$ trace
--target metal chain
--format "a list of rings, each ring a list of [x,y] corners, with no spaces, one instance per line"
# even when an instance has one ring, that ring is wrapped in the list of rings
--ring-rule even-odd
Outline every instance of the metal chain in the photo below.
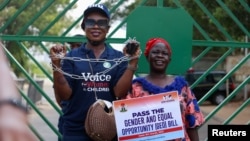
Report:
[[[56,59],[67,60],[76,61],[80,61],[97,62],[112,62],[112,61],[116,63],[109,68],[103,71],[98,73],[99,74],[105,74],[111,70],[115,67],[123,62],[133,60],[131,59],[139,58],[141,55],[141,51],[140,54],[137,56],[132,57],[128,56],[124,56],[120,58],[110,59],[95,59],[93,58],[89,59],[85,59],[78,57],[61,57],[63,56],[59,54],[53,57],[50,58]],[[57,71],[61,73],[74,79],[84,79],[84,77],[82,76],[77,75],[73,74],[72,74],[65,72],[52,63],[51,62],[52,69],[55,71]]]

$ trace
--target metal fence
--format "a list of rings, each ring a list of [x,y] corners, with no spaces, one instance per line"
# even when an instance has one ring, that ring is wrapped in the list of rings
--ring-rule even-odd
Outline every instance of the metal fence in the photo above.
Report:
[[[204,73],[190,88],[196,87],[209,73],[225,62],[228,58],[234,56],[235,49],[244,49],[245,53],[231,68],[227,68],[227,75],[216,84],[199,102],[201,106],[210,95],[220,87],[228,78],[234,76],[241,68],[249,68],[248,64],[250,55],[248,51],[250,44],[248,40],[250,36],[249,28],[244,25],[227,5],[227,1],[218,0],[214,1],[223,11],[232,22],[232,26],[236,26],[245,34],[246,40],[243,41],[233,38],[223,25],[223,21],[219,21],[210,11],[211,6],[205,6],[201,0],[194,0],[193,3],[209,20],[218,31],[224,36],[224,40],[211,39],[209,32],[202,28],[202,24],[187,10],[187,6],[184,1],[178,0],[171,0],[175,7],[163,7],[163,0],[157,0],[157,5],[153,7],[145,6],[148,0],[142,0],[134,10],[110,32],[107,38],[107,42],[111,44],[114,43],[122,44],[130,37],[136,37],[143,45],[149,37],[158,36],[166,37],[169,41],[173,48],[173,54],[177,54],[173,59],[172,63],[169,67],[169,73],[176,74],[184,74],[190,68],[197,68],[198,65],[213,48],[222,48],[226,50],[222,55],[217,57],[211,65],[207,65]],[[36,106],[36,101],[43,98],[54,108],[58,115],[62,114],[60,109],[43,88],[41,83],[34,79],[27,69],[25,69],[13,54],[7,49],[6,44],[13,43],[11,48],[18,48],[44,73],[45,77],[52,82],[53,79],[50,72],[44,68],[38,60],[28,50],[29,46],[34,45],[39,48],[45,53],[49,54],[47,44],[58,42],[63,43],[69,41],[73,42],[86,40],[86,39],[67,37],[69,31],[79,24],[82,19],[81,13],[78,18],[59,36],[47,36],[46,34],[68,11],[72,10],[74,5],[76,5],[77,0],[72,0],[50,23],[37,33],[29,33],[25,32],[29,28],[35,27],[34,23],[38,21],[40,16],[47,11],[49,7],[55,5],[57,1],[51,0],[42,3],[38,12],[34,13],[30,17],[20,29],[11,33],[7,31],[19,20],[29,7],[33,5],[34,0],[25,0],[22,5],[18,5],[15,12],[6,20],[0,21],[0,37],[7,55],[14,66],[18,68],[25,80],[29,83],[30,91],[27,93],[20,89],[20,94],[30,106],[46,123],[57,136],[61,136],[57,129]],[[206,122],[210,121],[218,111],[219,111],[246,87],[249,83],[249,72],[247,72],[242,80],[238,82],[236,89],[219,105],[211,112],[206,117]],[[250,98],[246,95],[240,107],[221,124],[228,124],[248,106],[250,102]],[[3,13],[15,6],[11,0],[2,0],[0,3],[0,13]],[[249,1],[245,0],[239,0],[235,2],[246,12],[246,17],[250,18],[250,14]],[[126,29],[127,33],[126,38],[111,38],[123,25],[127,25]],[[145,58],[140,58],[138,75],[147,73]],[[116,1],[116,5],[111,8],[110,12],[115,12],[118,7],[122,5],[124,0]],[[204,40],[199,40],[193,39],[193,32],[199,32]],[[37,129],[30,125],[30,127],[40,140],[44,140]],[[192,54],[195,47],[203,48],[199,54]],[[35,98],[30,95],[35,93]],[[244,124],[250,124],[250,120]],[[101,0],[96,0],[97,4]],[[248,91],[243,92],[248,93]]]

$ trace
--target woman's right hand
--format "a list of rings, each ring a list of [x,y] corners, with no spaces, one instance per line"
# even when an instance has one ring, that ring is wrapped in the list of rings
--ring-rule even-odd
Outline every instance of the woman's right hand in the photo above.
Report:
[[[50,57],[53,64],[53,65],[57,65],[55,66],[60,67],[61,58],[65,56],[66,52],[67,51],[66,46],[60,45],[61,44],[57,44],[53,46],[52,46],[50,50]]]

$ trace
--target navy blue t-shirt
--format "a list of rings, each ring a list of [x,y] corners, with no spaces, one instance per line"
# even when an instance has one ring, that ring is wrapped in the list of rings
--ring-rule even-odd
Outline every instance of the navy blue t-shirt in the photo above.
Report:
[[[62,70],[69,75],[65,75],[65,76],[72,90],[72,95],[70,99],[66,101],[68,106],[64,107],[63,122],[64,120],[63,129],[64,135],[71,136],[81,136],[85,133],[84,128],[84,123],[86,115],[90,106],[96,101],[95,96],[95,91],[98,98],[101,99],[107,100],[111,102],[116,99],[114,93],[113,88],[126,69],[128,61],[121,62],[117,62],[113,60],[115,59],[119,60],[119,59],[124,56],[121,52],[114,49],[106,45],[105,49],[99,59],[102,62],[90,62],[83,59],[91,59],[95,58],[94,54],[91,50],[87,49],[83,43],[82,46],[76,49],[70,51],[66,56],[67,57],[73,58],[74,61],[70,60],[63,60],[62,65]],[[113,67],[115,64],[119,64],[113,68],[109,70],[109,68]]]

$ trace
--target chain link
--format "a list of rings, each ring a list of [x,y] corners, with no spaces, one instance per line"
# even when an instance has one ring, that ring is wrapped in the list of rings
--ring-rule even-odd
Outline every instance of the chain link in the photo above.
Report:
[[[99,74],[105,74],[107,73],[118,65],[122,63],[122,62],[129,61],[133,59],[138,58],[142,55],[141,54],[138,56],[133,57],[125,56],[124,56],[120,58],[110,59],[112,60],[106,59],[85,59],[78,57],[62,57],[61,55],[57,55],[53,57],[50,58],[54,58],[64,60],[77,61],[81,61],[98,62],[114,62],[116,63],[109,68],[103,71],[98,73]],[[52,63],[51,64],[53,71],[57,71],[61,73],[74,79],[84,79],[84,77],[82,76],[77,75],[73,74],[68,74],[70,73],[65,72]]]
[[[80,57],[64,57],[62,52],[57,54],[54,56],[50,56],[50,58],[55,59],[65,60],[76,61],[80,61],[97,62],[115,62],[115,64],[103,71],[98,73],[98,74],[102,75],[107,73],[118,65],[122,63],[123,62],[132,60],[140,57],[142,53],[141,49],[138,56],[130,57],[132,56],[124,56],[120,58],[116,58],[111,60],[105,59],[95,59],[87,58],[89,59],[84,59]],[[65,72],[52,63],[51,64],[53,71],[57,71],[61,73],[74,79],[82,79],[85,77],[77,75],[73,74],[68,74],[70,73]],[[140,43],[136,41],[136,38],[129,38],[125,43],[127,44],[129,42],[137,42],[138,44]]]

